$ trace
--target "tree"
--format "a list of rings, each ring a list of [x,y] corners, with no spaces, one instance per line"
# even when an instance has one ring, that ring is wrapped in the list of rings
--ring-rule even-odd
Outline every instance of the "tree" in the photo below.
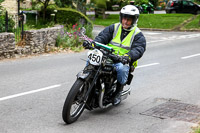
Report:
[[[76,4],[76,9],[86,15],[86,0],[73,0]]]
[[[42,8],[43,12],[43,20],[45,20],[46,12],[47,8],[49,4],[50,0],[36,0],[36,2],[44,4],[43,5],[43,10]]]
[[[86,0],[54,0],[55,4],[60,7],[71,6],[69,7],[76,8],[76,10],[77,10],[85,14],[86,14]],[[43,20],[45,20],[46,16],[47,7],[49,6],[50,0],[36,0],[36,3],[41,3],[43,6],[42,5],[43,9],[42,7],[43,16]],[[75,6],[75,7],[73,6],[74,4]]]
[[[57,6],[62,7],[67,7],[65,6],[69,7],[74,8],[79,11],[83,13],[84,14],[86,14],[86,0],[54,0]]]
[[[58,5],[60,7],[65,7],[67,5],[68,6],[72,6],[72,1],[74,0],[54,0],[57,6]]]
[[[157,7],[159,2],[159,0],[148,0],[155,6],[153,7]]]
[[[0,16],[2,13],[2,9],[3,11],[1,4],[4,0],[0,0]]]

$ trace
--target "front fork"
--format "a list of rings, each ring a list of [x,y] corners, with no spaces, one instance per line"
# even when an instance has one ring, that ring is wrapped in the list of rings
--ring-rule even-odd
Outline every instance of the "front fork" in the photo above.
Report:
[[[89,83],[90,83],[89,86],[89,87],[86,94],[83,99],[83,100],[86,104],[86,101],[90,93],[91,92],[94,85],[97,81],[100,71],[102,66],[100,66],[97,71],[92,70],[90,71],[82,71],[77,74],[77,78],[83,79],[84,80]],[[88,81],[91,79],[92,76],[93,78],[92,82]]]

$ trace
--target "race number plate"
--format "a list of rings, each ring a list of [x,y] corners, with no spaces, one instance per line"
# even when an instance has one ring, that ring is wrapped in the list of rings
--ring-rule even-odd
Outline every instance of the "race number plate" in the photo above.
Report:
[[[88,54],[88,59],[90,63],[91,64],[97,66],[101,64],[103,54],[100,50],[96,49],[89,51]]]

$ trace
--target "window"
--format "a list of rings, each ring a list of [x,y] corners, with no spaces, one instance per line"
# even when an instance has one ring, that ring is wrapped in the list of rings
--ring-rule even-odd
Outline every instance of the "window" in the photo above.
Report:
[[[188,2],[189,6],[194,6],[194,3],[193,3],[189,1]]]
[[[194,4],[190,1],[183,1],[183,6],[194,6]]]

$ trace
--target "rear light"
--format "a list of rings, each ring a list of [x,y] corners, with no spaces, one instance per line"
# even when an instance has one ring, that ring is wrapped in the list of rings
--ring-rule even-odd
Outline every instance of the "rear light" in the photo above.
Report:
[[[174,6],[174,2],[172,2],[171,5],[172,8]]]

